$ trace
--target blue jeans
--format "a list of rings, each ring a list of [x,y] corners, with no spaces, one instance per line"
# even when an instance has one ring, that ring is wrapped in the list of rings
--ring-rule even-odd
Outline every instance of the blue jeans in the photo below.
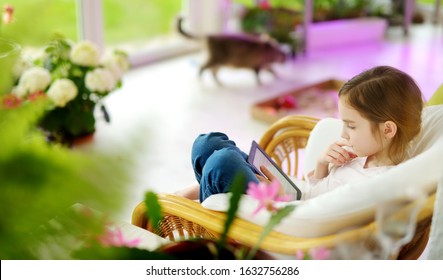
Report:
[[[208,134],[202,134],[197,137],[192,148],[192,163],[196,178],[200,185],[200,191],[199,198],[201,203],[208,197],[213,194],[226,193],[230,191],[230,187],[236,176],[239,172],[243,174],[247,182],[259,182],[255,175],[255,171],[247,161],[248,155],[240,150],[236,145],[234,141],[229,140],[228,136],[223,133],[217,132],[213,132]],[[244,186],[244,190],[246,191],[247,186]]]

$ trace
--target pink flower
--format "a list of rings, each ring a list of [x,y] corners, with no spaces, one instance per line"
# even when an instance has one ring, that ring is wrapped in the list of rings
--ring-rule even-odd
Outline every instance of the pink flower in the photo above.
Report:
[[[10,4],[5,4],[3,8],[4,13],[3,15],[3,19],[2,19],[5,24],[8,24],[12,22],[13,18],[13,14],[14,10],[13,6],[9,5]]]
[[[310,255],[313,260],[324,260],[328,259],[330,255],[330,251],[326,248],[322,247],[317,247],[319,248],[311,248],[309,251],[309,253]]]
[[[271,5],[268,0],[263,0],[259,1],[259,7],[262,9],[266,10],[271,8]]]
[[[5,96],[3,99],[3,105],[4,107],[9,109],[16,108],[20,106],[22,102],[22,99],[12,94],[7,94],[9,95],[5,95]]]
[[[257,208],[254,212],[254,215],[260,211],[261,209],[265,208],[269,211],[274,211],[278,210],[274,205],[275,202],[279,202],[289,201],[292,197],[288,195],[279,195],[280,190],[280,186],[279,182],[275,181],[269,185],[263,182],[257,183],[251,181],[248,185],[247,194],[259,201],[259,204]]]
[[[138,238],[131,240],[125,240],[123,234],[119,228],[115,229],[114,231],[109,228],[106,228],[106,231],[104,235],[98,238],[101,244],[105,246],[129,247],[134,247],[138,245],[142,239]]]
[[[41,98],[45,98],[46,96],[45,92],[41,91],[36,91],[38,92],[32,93],[28,96],[28,100],[30,101],[34,101]]]
[[[324,260],[328,259],[330,255],[330,251],[326,248],[322,247],[317,247],[319,248],[311,248],[308,253],[305,254],[304,251],[300,250],[297,250],[295,256],[296,259],[299,260],[310,260],[308,259],[315,260]]]
[[[296,259],[299,260],[303,260],[305,256],[304,252],[301,250],[297,250],[296,255]]]

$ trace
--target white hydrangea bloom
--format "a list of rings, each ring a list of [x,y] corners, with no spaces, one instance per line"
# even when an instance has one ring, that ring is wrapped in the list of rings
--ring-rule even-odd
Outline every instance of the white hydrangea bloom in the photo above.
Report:
[[[78,92],[77,85],[76,87],[75,83],[68,79],[58,79],[52,84],[47,93],[47,95],[53,102],[56,106],[61,107],[65,107],[68,102],[72,100],[77,96]]]
[[[126,54],[121,52],[118,52],[114,51],[113,54],[114,59],[119,67],[125,72],[129,70],[131,65]]]
[[[22,50],[21,51],[20,56],[17,58],[13,68],[13,74],[16,79],[19,79],[24,72],[34,66],[34,61],[35,61],[42,58],[45,54],[44,50],[43,48],[39,48],[29,47],[24,46]]]
[[[21,91],[23,91],[23,96],[40,91],[44,91],[49,85],[51,81],[51,76],[50,72],[46,69],[42,67],[35,66],[28,69],[24,71],[19,80],[18,86],[19,86]]]
[[[103,62],[104,67],[110,70],[114,76],[116,80],[120,80],[125,72],[130,68],[130,64],[128,60],[126,55],[123,53],[117,52],[113,52],[107,54],[104,59]]]
[[[115,88],[117,81],[112,73],[109,69],[101,68],[97,68],[92,71],[89,71],[86,75],[85,80],[85,84],[88,89],[92,92],[103,94],[107,93],[111,91]]]
[[[70,58],[73,63],[84,66],[96,66],[99,64],[100,60],[100,52],[98,46],[91,42],[87,41],[82,41],[73,46],[73,47],[70,54]]]
[[[17,79],[18,79],[22,76],[25,71],[33,67],[33,61],[30,59],[23,56],[20,56],[16,61],[16,62],[13,67],[13,77]]]
[[[27,94],[26,90],[22,87],[22,86],[18,85],[14,87],[13,87],[11,91],[12,94],[19,98],[24,98]]]

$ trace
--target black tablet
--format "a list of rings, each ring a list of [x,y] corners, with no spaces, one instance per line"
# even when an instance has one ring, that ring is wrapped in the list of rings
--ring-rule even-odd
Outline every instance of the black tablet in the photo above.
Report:
[[[296,192],[296,199],[300,200],[302,194],[300,190],[281,168],[271,158],[258,144],[256,141],[253,141],[251,147],[250,152],[248,157],[248,161],[255,169],[257,173],[265,177],[266,177],[260,170],[260,166],[265,166],[279,181],[283,187],[287,192],[292,193],[294,188]]]

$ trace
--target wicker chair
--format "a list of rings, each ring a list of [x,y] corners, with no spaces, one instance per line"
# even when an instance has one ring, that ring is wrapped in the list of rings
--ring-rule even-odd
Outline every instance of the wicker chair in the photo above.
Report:
[[[159,199],[163,213],[163,218],[160,223],[158,230],[154,230],[149,223],[146,216],[146,207],[143,202],[135,207],[132,217],[132,224],[148,230],[173,241],[196,237],[215,239],[222,233],[226,217],[225,213],[206,209],[198,202],[169,194],[160,194]],[[302,116],[288,116],[274,123],[264,134],[259,143],[288,174],[301,176],[299,169],[299,154],[305,147],[311,132],[319,119]],[[297,250],[307,251],[311,248],[318,247],[334,248],[340,242],[348,242],[363,241],[370,245],[378,225],[373,221],[364,225],[345,230],[338,233],[312,238],[304,238],[292,236],[273,231],[265,238],[260,247],[262,250],[285,255],[295,255]],[[435,198],[435,193],[431,193],[426,199],[418,214],[415,234],[412,240],[402,248],[397,259],[418,259],[427,245]],[[257,242],[263,228],[258,225],[237,217],[230,230],[228,237],[238,242],[252,246]],[[406,208],[399,212],[407,212]]]

